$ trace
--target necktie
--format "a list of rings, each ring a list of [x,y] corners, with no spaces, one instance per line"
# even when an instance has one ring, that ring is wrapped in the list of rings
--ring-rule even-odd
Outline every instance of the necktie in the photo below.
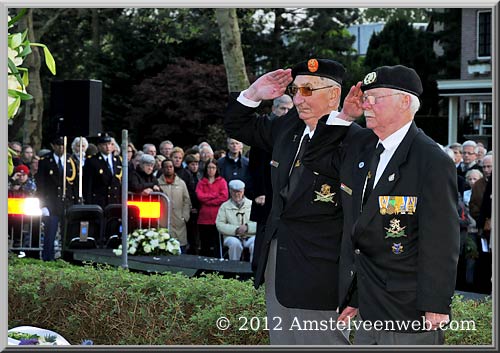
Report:
[[[288,192],[295,190],[298,186],[300,182],[302,173],[301,172],[304,167],[302,165],[301,159],[305,151],[307,145],[310,139],[307,133],[302,139],[301,146],[300,144],[299,150],[292,165],[290,172],[288,185],[287,192],[287,198],[289,197]]]
[[[378,146],[372,156],[369,166],[369,168],[366,179],[366,186],[364,190],[363,197],[363,205],[365,204],[370,194],[374,187],[374,182],[377,169],[381,153],[384,151],[384,146],[380,142]]]
[[[106,161],[108,165],[108,167],[112,173],[113,171],[111,156],[108,156],[106,160]]]
[[[62,159],[60,156],[58,163],[58,167],[61,174],[63,173],[63,168]]]

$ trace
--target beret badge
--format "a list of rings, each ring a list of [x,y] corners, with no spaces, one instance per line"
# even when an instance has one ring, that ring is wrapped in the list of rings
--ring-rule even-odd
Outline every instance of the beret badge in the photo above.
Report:
[[[318,69],[318,65],[319,67],[318,61],[315,59],[310,59],[307,64],[309,72],[316,72]]]
[[[375,72],[370,72],[364,77],[363,84],[368,85],[376,81],[377,75],[377,73]]]

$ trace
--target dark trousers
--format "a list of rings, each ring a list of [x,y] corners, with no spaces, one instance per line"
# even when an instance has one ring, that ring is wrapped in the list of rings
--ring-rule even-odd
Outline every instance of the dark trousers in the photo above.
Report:
[[[42,218],[45,225],[43,246],[42,255],[42,261],[51,261],[55,260],[55,255],[54,242],[55,240],[59,222],[59,216],[46,216]]]
[[[220,235],[215,225],[211,225],[199,224],[198,226],[199,228],[201,247],[200,255],[209,257],[213,257],[220,258],[221,256],[221,242]]]
[[[198,213],[191,213],[189,221],[187,223],[187,236],[188,246],[186,250],[188,254],[197,255],[199,254],[200,246],[200,242],[199,231],[197,222],[198,218]]]

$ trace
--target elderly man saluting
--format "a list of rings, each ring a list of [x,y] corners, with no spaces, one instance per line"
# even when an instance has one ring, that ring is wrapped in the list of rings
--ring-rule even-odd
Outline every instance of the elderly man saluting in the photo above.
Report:
[[[339,184],[336,180],[304,168],[302,161],[302,155],[320,119],[332,121],[336,119],[341,93],[341,86],[345,71],[344,67],[337,61],[313,58],[296,64],[292,69],[280,69],[261,76],[245,91],[231,95],[224,123],[228,135],[249,145],[258,147],[272,153],[271,170],[273,193],[273,204],[267,225],[255,278],[255,287],[259,286],[265,279],[268,323],[271,344],[301,344],[305,345],[320,344],[350,344],[341,331],[335,330],[338,302],[338,265],[342,232],[342,211],[339,200]],[[255,110],[262,100],[270,100],[282,96],[290,83],[288,94],[292,97],[295,108],[280,118],[271,120],[256,115]],[[320,323],[327,323],[326,329],[320,329]]]
[[[400,65],[379,67],[365,76],[363,81],[352,87],[344,102],[343,111],[338,117],[351,121],[364,113],[367,130],[352,123],[342,144],[342,154],[338,149],[338,130],[345,130],[345,126],[328,126],[320,123],[304,157],[304,163],[314,171],[340,178],[344,220],[344,232],[341,261],[341,314],[338,320],[346,320],[358,314],[369,325],[362,325],[355,335],[354,344],[441,344],[445,341],[442,327],[449,322],[450,307],[454,290],[459,249],[459,223],[456,210],[457,198],[456,170],[453,162],[432,139],[415,125],[414,116],[420,105],[419,98],[422,92],[421,80],[413,69]],[[382,327],[372,327],[378,322],[385,323]]]

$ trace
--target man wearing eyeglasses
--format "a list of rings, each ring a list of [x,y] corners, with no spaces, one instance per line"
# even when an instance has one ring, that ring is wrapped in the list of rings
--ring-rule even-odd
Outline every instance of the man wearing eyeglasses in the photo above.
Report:
[[[291,69],[280,69],[261,76],[246,91],[231,95],[225,118],[225,128],[228,135],[252,146],[256,146],[272,153],[271,174],[273,193],[272,208],[267,223],[254,283],[258,288],[265,280],[268,323],[271,344],[335,345],[349,343],[344,335],[347,331],[337,330],[335,325],[338,314],[338,264],[342,231],[342,211],[340,203],[338,181],[305,168],[302,163],[302,155],[320,119],[332,121],[336,119],[341,93],[341,86],[345,71],[344,67],[336,61],[314,58],[297,64]],[[289,84],[288,94],[293,98],[294,108],[278,119],[270,120],[263,116],[258,117],[255,112],[261,101],[274,99],[283,95]]]
[[[401,65],[380,67],[365,76],[363,81],[352,87],[344,102],[341,118],[352,121],[364,113],[367,129],[351,124],[340,155],[335,136],[339,127],[319,123],[303,162],[314,171],[340,178],[344,221],[344,233],[340,268],[341,310],[339,321],[347,321],[357,315],[365,322],[355,334],[354,344],[444,344],[443,327],[449,322],[452,297],[454,293],[460,234],[457,213],[457,196],[456,169],[453,162],[432,139],[415,125],[414,116],[420,105],[419,97],[423,90],[419,75],[412,69]],[[385,323],[378,329],[372,327],[377,322]],[[328,145],[333,139],[334,143],[330,149]]]

